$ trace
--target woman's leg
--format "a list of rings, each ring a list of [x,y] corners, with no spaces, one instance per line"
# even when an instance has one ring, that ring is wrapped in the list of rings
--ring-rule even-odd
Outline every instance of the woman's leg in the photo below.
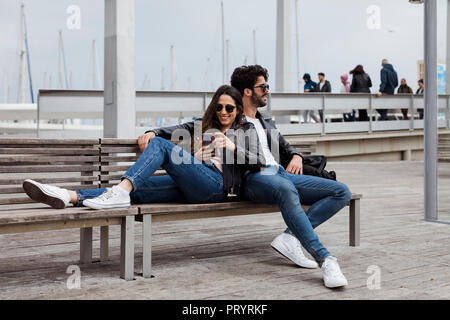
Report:
[[[133,186],[133,190],[138,190],[144,187],[146,182],[157,169],[161,167],[166,170],[183,194],[188,202],[198,203],[205,202],[216,202],[224,199],[223,184],[223,178],[221,173],[215,169],[202,163],[180,147],[160,137],[157,137],[152,139],[145,151],[139,158],[137,162],[124,174],[122,178],[129,180]]]

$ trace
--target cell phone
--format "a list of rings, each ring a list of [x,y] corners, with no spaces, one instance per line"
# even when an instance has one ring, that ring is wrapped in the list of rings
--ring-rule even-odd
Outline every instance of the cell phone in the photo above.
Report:
[[[215,137],[212,133],[204,133],[203,135],[202,146],[206,146],[211,144],[214,141]]]

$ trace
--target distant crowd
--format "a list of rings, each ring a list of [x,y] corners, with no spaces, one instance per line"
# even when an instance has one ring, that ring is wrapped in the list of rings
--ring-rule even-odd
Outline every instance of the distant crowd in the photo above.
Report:
[[[382,59],[382,68],[380,74],[381,85],[376,96],[395,94],[397,88],[397,93],[404,94],[413,94],[412,88],[408,86],[406,79],[402,78],[399,87],[397,73],[392,64],[386,59]],[[363,65],[357,65],[354,69],[349,72],[353,77],[350,83],[348,74],[341,75],[341,93],[369,93],[372,86],[371,78],[364,70]],[[321,72],[318,75],[318,81],[314,82],[308,72],[303,75],[304,85],[304,92],[331,92],[331,84],[325,77],[325,73]],[[351,110],[343,114],[343,121],[370,121],[366,109],[359,109],[358,112]],[[319,109],[319,119],[313,110],[305,110],[302,115],[305,122],[310,122],[312,118],[316,122],[323,122],[323,111]],[[376,109],[380,116],[378,120],[389,120],[388,115],[388,109]],[[417,85],[418,87],[415,94],[424,94],[424,81],[420,78]],[[404,121],[408,119],[408,108],[401,109]],[[423,109],[418,109],[419,118],[423,119],[424,113]]]

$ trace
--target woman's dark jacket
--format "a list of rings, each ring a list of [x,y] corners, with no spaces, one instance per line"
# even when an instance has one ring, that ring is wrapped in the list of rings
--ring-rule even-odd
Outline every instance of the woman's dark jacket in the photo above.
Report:
[[[370,89],[368,88],[372,87],[372,83],[370,78],[368,74],[364,74],[356,73],[353,76],[352,82],[350,88],[350,92],[365,93],[370,93]]]
[[[254,125],[244,118],[241,127],[234,123],[231,129],[238,130],[240,127],[245,133],[245,140],[239,139],[235,140],[236,149],[234,155],[235,158],[232,164],[227,164],[226,157],[222,166],[222,171],[224,187],[224,192],[239,195],[241,192],[241,185],[243,184],[245,175],[251,172],[258,172],[266,163],[262,150],[259,149],[260,143]],[[271,117],[257,112],[257,117],[266,131],[269,147],[273,154],[272,146],[279,146],[279,161],[282,166],[286,168],[294,155],[302,156],[296,149],[287,142],[277,129],[274,122]],[[194,134],[195,121],[201,127],[201,119],[199,118],[194,121],[188,122],[175,126],[148,130],[147,132],[153,132],[158,136],[168,140],[172,139],[172,135],[176,129],[183,129],[188,131],[192,137]],[[255,148],[260,151],[258,153]]]
[[[228,163],[227,158],[228,152],[224,149],[222,150],[223,158],[222,170],[223,180],[223,186],[225,194],[233,194],[238,195],[242,192],[241,187],[244,181],[243,177],[247,171],[258,171],[265,163],[263,156],[261,156],[251,153],[249,147],[249,142],[253,139],[257,139],[257,137],[251,137],[248,132],[244,141],[237,139],[233,142],[236,146],[232,163]],[[148,132],[154,132],[156,136],[169,140],[173,138],[178,138],[175,130],[187,130],[191,136],[194,136],[194,129],[197,124],[201,129],[201,118],[197,118],[195,121],[187,122],[179,125],[168,127],[149,130]],[[240,128],[235,122],[231,129],[237,130],[241,128],[242,132],[246,132],[253,124],[246,122]],[[190,141],[191,147],[191,153],[194,155],[193,145]],[[175,132],[175,136],[171,135]],[[236,159],[244,159],[240,161]]]

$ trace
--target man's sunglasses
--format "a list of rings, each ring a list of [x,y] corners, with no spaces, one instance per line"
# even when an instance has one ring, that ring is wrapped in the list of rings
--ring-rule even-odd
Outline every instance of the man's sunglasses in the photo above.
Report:
[[[253,87],[256,88],[261,88],[263,91],[264,93],[267,89],[268,91],[270,87],[269,84],[266,83],[258,86]]]
[[[232,105],[227,105],[226,104],[225,109],[227,113],[232,113],[236,107]],[[216,108],[216,112],[220,112],[222,111],[224,106],[220,104],[217,104]]]

